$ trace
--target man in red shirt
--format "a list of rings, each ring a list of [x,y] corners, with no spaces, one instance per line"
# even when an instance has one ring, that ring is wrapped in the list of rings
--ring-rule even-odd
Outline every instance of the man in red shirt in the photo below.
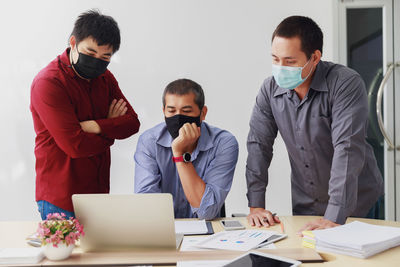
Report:
[[[72,194],[87,193],[109,193],[110,176],[110,147],[116,139],[128,138],[139,130],[140,123],[135,112],[122,93],[114,76],[107,68],[113,54],[120,48],[120,32],[117,24],[112,17],[103,15],[95,11],[89,11],[79,15],[69,40],[69,47],[41,71],[35,78],[31,87],[31,110],[36,134],[35,145],[36,167],[36,199],[42,219],[46,218],[48,213],[63,212],[69,217],[74,216],[71,198]]]

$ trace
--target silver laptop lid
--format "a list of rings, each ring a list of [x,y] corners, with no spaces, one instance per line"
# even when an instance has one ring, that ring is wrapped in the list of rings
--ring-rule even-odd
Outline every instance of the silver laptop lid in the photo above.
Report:
[[[175,248],[176,246],[173,203],[171,194],[141,194],[121,195],[99,194],[76,194],[72,196],[73,205],[76,217],[84,226],[85,235],[81,240],[81,247],[84,251],[105,250],[112,250],[124,248],[141,247]]]

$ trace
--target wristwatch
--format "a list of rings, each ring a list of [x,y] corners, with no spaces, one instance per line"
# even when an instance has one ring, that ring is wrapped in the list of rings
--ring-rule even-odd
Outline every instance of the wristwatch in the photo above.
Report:
[[[183,162],[187,163],[191,161],[191,154],[187,152],[185,153],[181,156],[177,157],[172,157],[173,161],[173,162],[177,163],[175,162]]]

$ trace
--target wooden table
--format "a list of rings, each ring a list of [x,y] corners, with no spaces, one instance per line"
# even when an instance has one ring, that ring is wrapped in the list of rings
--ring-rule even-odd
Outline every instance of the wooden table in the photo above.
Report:
[[[44,260],[36,266],[48,266],[52,265],[65,266],[86,266],[91,265],[102,266],[108,266],[142,264],[158,264],[167,263],[172,264],[178,260],[204,260],[231,259],[243,253],[234,251],[211,251],[181,252],[173,250],[154,250],[136,249],[135,251],[103,252],[82,253],[79,248],[75,248],[71,257],[65,261],[55,262]],[[366,259],[361,259],[343,255],[327,253],[320,253],[326,262],[323,263],[303,263],[302,266],[349,266],[353,267],[358,266],[400,266],[400,247],[396,247]],[[277,250],[263,250],[269,253],[285,256],[294,255],[297,259],[308,255],[297,255],[301,246],[301,238],[295,234],[304,224],[311,220],[318,218],[313,216],[284,216],[280,218],[284,221],[287,238],[276,243]],[[0,248],[11,247],[27,247],[25,238],[36,230],[37,226],[37,222],[0,222]],[[400,227],[400,222],[350,218],[346,222],[357,220],[373,224]],[[212,221],[215,232],[223,230],[218,221],[219,220]],[[247,224],[246,218],[234,218],[239,220],[249,228],[253,228]],[[269,228],[272,230],[280,231],[279,225]],[[306,254],[307,250],[301,250]]]

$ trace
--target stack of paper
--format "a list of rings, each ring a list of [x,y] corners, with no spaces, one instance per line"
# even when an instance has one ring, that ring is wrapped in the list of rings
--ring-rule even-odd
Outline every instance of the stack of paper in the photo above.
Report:
[[[316,245],[316,249],[322,251],[344,254],[361,258],[366,258],[393,247],[400,245],[400,228],[394,227],[372,225],[370,224],[354,221],[354,222],[344,225],[328,229],[311,231],[315,235]]]
[[[191,221],[193,220],[183,220],[179,221],[175,221],[175,232],[178,234],[190,235],[193,234],[204,234],[208,232],[208,229],[205,220]]]
[[[44,257],[44,255],[41,248],[2,248],[4,249],[0,249],[0,264],[35,264],[40,262]]]

